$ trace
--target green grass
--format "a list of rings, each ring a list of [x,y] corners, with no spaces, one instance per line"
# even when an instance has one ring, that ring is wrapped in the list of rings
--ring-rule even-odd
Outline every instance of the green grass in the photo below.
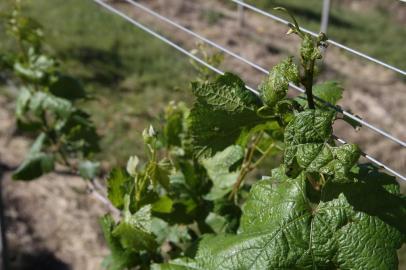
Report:
[[[67,72],[80,78],[87,89],[97,97],[95,101],[83,104],[93,115],[100,132],[104,134],[102,160],[123,164],[129,155],[141,152],[140,132],[151,122],[158,123],[159,115],[168,100],[191,100],[189,82],[194,76],[189,60],[155,38],[141,31],[122,19],[104,10],[90,0],[32,0],[25,3],[26,12],[41,22],[45,28],[47,49],[62,60],[62,66]],[[331,21],[328,32],[330,37],[343,43],[402,68],[406,68],[402,51],[406,35],[406,29],[395,23],[388,14],[381,10],[372,10],[366,14],[353,12],[337,7],[333,1]],[[278,5],[285,6],[294,12],[303,26],[318,31],[322,0],[299,1],[295,0],[252,0],[251,2],[260,7],[268,9]],[[10,41],[4,35],[4,31],[0,31],[0,49],[10,48]],[[205,16],[209,20],[218,20],[218,15],[209,11]],[[6,2],[1,2],[0,7],[1,11],[7,11]]]
[[[377,7],[365,10],[357,11],[350,10],[345,4],[339,5],[338,1],[332,1],[328,33],[329,38],[337,41],[402,69],[406,69],[406,63],[404,60],[404,51],[406,40],[406,27],[394,19],[387,9]],[[320,31],[320,20],[323,0],[251,0],[246,2],[248,2],[260,8],[268,10],[275,14],[282,15],[271,10],[273,7],[280,6],[288,8],[295,16],[298,20],[301,26],[316,32]],[[389,5],[394,1],[383,0]]]
[[[189,59],[150,35],[141,31],[122,19],[108,12],[90,0],[37,0],[29,2],[24,6],[27,14],[35,18],[43,25],[46,39],[47,50],[62,60],[62,68],[68,73],[81,79],[87,90],[98,99],[81,105],[92,114],[100,132],[104,137],[102,144],[103,151],[98,158],[106,160],[113,164],[123,164],[130,155],[143,153],[141,138],[141,132],[150,122],[158,124],[160,115],[166,103],[171,100],[183,100],[190,101],[192,96],[189,90],[189,81],[195,77]],[[0,38],[8,41],[0,43],[0,49],[9,49],[11,44],[1,31]]]

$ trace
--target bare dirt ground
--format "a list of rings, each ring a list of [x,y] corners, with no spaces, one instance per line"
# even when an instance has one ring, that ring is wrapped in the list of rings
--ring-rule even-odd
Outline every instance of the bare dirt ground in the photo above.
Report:
[[[0,162],[3,174],[3,190],[8,228],[7,236],[9,241],[13,269],[73,269],[84,270],[101,269],[102,258],[108,253],[101,235],[97,219],[107,211],[102,205],[91,197],[83,193],[85,186],[83,180],[58,174],[51,174],[35,182],[12,182],[8,169],[17,166],[23,158],[29,143],[27,139],[13,136],[10,141],[8,132],[13,124],[12,104],[8,104],[5,99],[0,98]],[[224,46],[264,67],[270,68],[287,54],[294,54],[299,42],[295,37],[285,37],[286,28],[263,17],[246,12],[246,25],[241,29],[237,24],[235,11],[223,6],[216,1],[149,0],[143,2],[157,11],[198,32]],[[344,108],[350,108],[356,114],[391,133],[402,140],[406,140],[405,124],[406,120],[406,84],[396,74],[371,63],[350,56],[335,48],[329,48],[325,65],[321,78],[342,80],[346,90],[342,104]],[[351,142],[359,143],[365,151],[406,175],[406,149],[385,139],[364,127],[357,133],[344,125],[337,125],[336,134]],[[120,8],[145,23],[155,26],[180,44],[190,49],[194,48],[196,40],[166,25],[160,24],[150,17],[126,4],[115,4]],[[226,58],[223,67],[240,75],[251,85],[257,85],[264,75],[231,58]],[[215,24],[209,23],[202,14],[213,10],[220,10],[222,15]],[[406,269],[404,261],[399,269]]]
[[[18,182],[11,180],[11,171],[7,169],[14,168],[20,164],[29,146],[29,140],[21,137],[10,137],[6,132],[12,129],[14,124],[12,112],[8,106],[6,99],[0,96],[0,165],[0,175],[2,183],[2,190],[5,212],[11,269],[26,270],[60,270],[75,269],[86,270],[101,269],[100,265],[103,258],[108,252],[104,242],[97,219],[107,212],[103,205],[85,192],[87,187],[81,178],[53,173],[43,177],[39,181],[27,182]]]

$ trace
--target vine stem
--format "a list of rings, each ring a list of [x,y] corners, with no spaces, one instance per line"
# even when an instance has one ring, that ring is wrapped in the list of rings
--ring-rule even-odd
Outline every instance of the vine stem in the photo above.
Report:
[[[230,194],[229,199],[236,198],[237,193],[247,174],[259,166],[262,161],[267,157],[271,150],[275,147],[275,143],[271,143],[268,147],[262,154],[260,158],[254,163],[252,163],[253,156],[258,144],[262,138],[263,134],[263,132],[262,132],[257,135],[244,158],[242,168],[234,185],[231,193]]]
[[[108,207],[109,211],[115,215],[116,216],[120,216],[120,211],[115,207],[112,204],[104,195],[99,192],[97,188],[97,184],[95,184],[95,179],[93,179],[87,182],[89,192],[93,195],[93,197],[99,201],[107,207]]]
[[[307,67],[305,67],[305,78],[304,83],[307,99],[309,108],[311,109],[315,109],[315,105],[312,90],[313,84],[314,70],[315,60],[310,60],[309,66]]]

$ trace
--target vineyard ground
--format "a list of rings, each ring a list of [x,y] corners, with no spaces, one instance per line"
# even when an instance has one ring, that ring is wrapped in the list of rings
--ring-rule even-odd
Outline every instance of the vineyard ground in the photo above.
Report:
[[[51,48],[66,60],[66,69],[73,74],[80,76],[89,90],[97,95],[97,100],[82,105],[96,113],[95,119],[102,133],[107,136],[103,142],[103,152],[100,157],[108,161],[104,167],[123,163],[129,155],[142,152],[139,136],[148,121],[153,120],[157,123],[164,104],[169,100],[190,100],[190,95],[184,94],[188,87],[188,80],[193,76],[187,59],[119,19],[102,12],[93,4],[78,0],[51,2],[39,0],[28,11],[40,18],[42,22],[51,32],[48,37]],[[52,174],[34,183],[12,183],[7,172],[3,175],[8,220],[12,228],[8,235],[15,257],[56,263],[57,269],[98,269],[102,258],[106,251],[96,220],[104,211],[103,207],[90,197],[77,191],[83,189],[83,183],[77,178]],[[287,29],[255,16],[249,15],[247,28],[242,32],[236,27],[234,15],[225,6],[221,6],[221,16],[210,15],[217,5],[212,0],[205,3],[203,13],[198,11],[201,7],[190,4],[183,5],[178,1],[174,1],[169,10],[166,1],[154,1],[147,2],[166,15],[175,16],[183,23],[195,30],[204,33],[239,52],[249,52],[245,56],[265,66],[270,66],[281,58],[282,54],[293,52],[295,40],[280,38]],[[401,124],[406,122],[406,102],[405,83],[391,73],[352,58],[342,57],[334,48],[328,55],[326,72],[322,75],[326,78],[338,75],[344,79],[347,90],[343,104],[354,109],[357,114],[368,116],[368,120],[394,132],[400,138],[405,139]],[[1,126],[0,131],[0,162],[10,167],[17,165],[24,155],[28,142],[27,138],[15,137],[7,143],[12,120],[12,105],[5,99],[0,99]],[[378,143],[382,138],[363,131],[358,141],[374,155],[401,171],[406,169],[406,151],[390,143]],[[247,74],[247,81],[256,85],[262,76],[246,68],[239,68],[235,72]],[[186,36],[172,31],[176,40],[192,48],[195,44]],[[236,63],[227,58],[223,67],[233,67]],[[350,140],[359,137],[343,130]],[[247,45],[242,39],[250,38],[256,41]],[[272,24],[272,34],[263,26]],[[144,20],[149,22],[149,18],[138,14]],[[60,22],[58,18],[70,18]],[[40,13],[45,9],[51,12]],[[121,7],[128,10],[128,5]],[[213,20],[220,26],[213,25]],[[228,29],[225,36],[223,29]],[[391,95],[384,94],[391,90]]]

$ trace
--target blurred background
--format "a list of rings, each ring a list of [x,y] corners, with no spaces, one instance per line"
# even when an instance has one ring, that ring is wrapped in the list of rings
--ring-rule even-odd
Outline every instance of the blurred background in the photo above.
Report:
[[[172,100],[191,103],[190,81],[196,78],[198,71],[188,58],[89,0],[33,0],[23,2],[24,13],[36,19],[44,26],[46,49],[62,60],[62,67],[68,73],[79,78],[88,91],[97,98],[80,105],[90,112],[103,138],[102,151],[97,158],[103,161],[105,171],[116,165],[124,165],[131,154],[143,155],[141,132],[151,123],[160,126],[165,105]],[[97,220],[105,211],[104,207],[81,191],[84,185],[79,178],[63,175],[50,174],[39,181],[25,183],[11,182],[9,169],[19,164],[25,155],[29,142],[25,137],[9,137],[8,131],[14,126],[13,111],[13,86],[4,72],[0,71],[0,157],[3,197],[10,257],[13,269],[102,269],[101,262],[107,251]],[[235,2],[224,0],[149,0],[141,2],[150,8],[199,33],[268,69],[284,57],[295,54],[299,41],[294,37],[285,35],[287,27],[247,10],[241,23]],[[406,77],[380,66],[330,46],[320,72],[319,80],[332,79],[342,82],[345,92],[342,106],[402,140],[406,141]],[[327,37],[402,69],[406,70],[406,3],[396,0],[331,0],[330,18],[327,31]],[[363,127],[358,133],[347,127],[336,125],[335,133],[346,140],[360,144],[363,150],[405,175],[406,171],[406,149]],[[320,30],[323,0],[252,0],[247,2],[270,12],[274,6],[284,6],[294,14],[302,26],[316,32]],[[155,19],[144,12],[122,1],[113,1],[111,5],[171,39],[190,51],[200,46],[193,38]],[[264,77],[261,73],[225,55],[221,68],[239,74],[250,86],[257,86]],[[12,43],[0,27],[0,51],[11,50]],[[0,11],[5,13],[11,8],[10,1],[0,1]],[[402,249],[400,269],[406,269],[406,250]],[[215,51],[207,47],[208,52]]]

